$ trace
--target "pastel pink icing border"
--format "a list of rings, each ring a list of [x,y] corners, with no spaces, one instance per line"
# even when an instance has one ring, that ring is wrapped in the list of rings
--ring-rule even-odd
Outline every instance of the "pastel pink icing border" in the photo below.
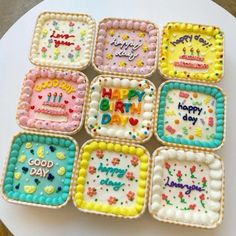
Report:
[[[74,133],[78,131],[81,127],[83,123],[84,117],[85,106],[88,88],[88,79],[83,73],[79,72],[73,72],[60,70],[48,69],[32,69],[27,74],[23,83],[22,90],[17,110],[17,121],[21,127],[36,130],[43,130],[55,132]],[[72,81],[78,84],[76,94],[75,104],[72,108],[75,112],[72,118],[72,122],[65,122],[45,121],[37,119],[31,119],[29,116],[30,105],[31,97],[35,83],[38,78],[57,79],[62,79],[68,81]]]
[[[137,75],[141,74],[143,76],[149,76],[155,70],[157,61],[158,32],[158,28],[153,23],[145,21],[140,20],[118,19],[114,19],[106,18],[99,23],[94,55],[94,64],[96,68],[101,72],[112,73],[119,73],[132,75],[133,74]],[[151,50],[148,55],[147,66],[140,68],[136,68],[126,67],[128,68],[113,66],[103,66],[103,60],[102,55],[103,57],[104,42],[106,39],[107,30],[111,28],[118,29],[139,30],[143,31],[148,32],[149,36],[149,47]]]

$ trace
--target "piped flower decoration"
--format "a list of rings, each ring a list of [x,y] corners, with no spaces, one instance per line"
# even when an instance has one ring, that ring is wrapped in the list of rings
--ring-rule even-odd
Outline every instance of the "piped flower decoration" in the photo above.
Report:
[[[178,196],[180,199],[181,204],[182,203],[186,203],[186,201],[182,192],[179,192]]]
[[[88,167],[88,171],[91,175],[92,174],[96,173],[96,167],[92,166],[90,166]]]
[[[196,179],[195,175],[194,174],[195,170],[196,172],[196,166],[194,164],[190,169],[191,176],[189,177]]]
[[[120,66],[118,67],[126,67],[127,63],[126,65],[126,62],[122,61],[120,61],[118,65]]]
[[[72,63],[73,61],[74,63],[74,55],[72,53],[68,53],[68,57]]]
[[[200,202],[203,208],[205,208],[205,201],[204,203],[205,199],[205,195],[203,193],[199,196]]]
[[[74,31],[74,27],[75,23],[71,21],[69,22],[69,26],[70,28],[69,33],[72,33]]]
[[[126,176],[127,179],[132,181],[132,179],[133,181],[135,177],[134,176],[133,172],[128,172],[127,171]]]
[[[41,50],[42,54],[42,58],[43,56],[45,59],[46,55],[47,49],[46,47],[42,47]]]
[[[207,185],[207,181],[206,177],[203,177],[201,181],[202,183],[202,188],[205,188]]]
[[[114,166],[119,165],[120,161],[120,159],[118,158],[113,158],[112,161],[112,165]]]
[[[144,64],[143,60],[139,59],[136,61],[136,66],[141,67],[145,66],[144,65]]]
[[[117,203],[118,199],[112,196],[110,196],[107,200],[109,205],[113,205]]]
[[[127,194],[127,197],[129,201],[133,201],[135,197],[135,193],[131,191],[130,190]]]
[[[109,36],[114,36],[115,32],[114,29],[110,29],[108,32]]]
[[[106,59],[111,60],[113,57],[114,56],[110,53],[107,53],[106,55]]]
[[[173,205],[170,201],[169,199],[168,201],[168,196],[166,194],[162,194],[162,200],[164,200],[165,201],[167,205]]]
[[[102,159],[104,156],[104,152],[101,150],[97,150],[96,152],[96,156],[100,159]]]
[[[171,165],[167,162],[165,162],[165,167],[167,170],[169,175],[172,176],[173,176],[173,175],[170,169]]]
[[[138,165],[139,161],[139,160],[137,156],[132,156],[131,163],[134,167]]]
[[[190,210],[194,210],[196,208],[196,204],[190,204],[189,207]]]
[[[97,194],[96,188],[92,187],[94,188],[90,187],[89,187],[87,191],[87,195],[90,197],[92,197]]]
[[[78,58],[80,56],[81,46],[78,44],[75,48],[76,54],[75,52],[75,57]]]
[[[177,181],[180,182],[182,181],[182,172],[179,170],[178,170],[176,175],[177,177]]]
[[[46,28],[42,30],[42,38],[45,38],[47,36],[48,32],[48,30]]]

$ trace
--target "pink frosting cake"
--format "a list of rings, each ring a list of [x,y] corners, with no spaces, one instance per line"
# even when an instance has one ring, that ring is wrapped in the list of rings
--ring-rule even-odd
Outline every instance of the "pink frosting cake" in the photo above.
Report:
[[[99,24],[93,62],[95,67],[99,72],[103,73],[122,74],[122,75],[149,76],[155,71],[156,67],[157,46],[158,38],[158,30],[155,24],[147,21],[122,19],[107,18],[102,20]]]
[[[86,93],[88,84],[87,77],[83,74],[79,72],[74,72],[49,69],[34,69],[27,74],[24,82],[17,112],[17,119],[21,127],[33,129],[67,133],[76,133],[81,127],[83,122],[84,110],[84,106],[86,99]]]

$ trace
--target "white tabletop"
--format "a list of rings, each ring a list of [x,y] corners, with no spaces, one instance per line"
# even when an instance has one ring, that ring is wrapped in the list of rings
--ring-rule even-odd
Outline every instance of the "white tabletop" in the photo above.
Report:
[[[28,55],[34,26],[37,15],[42,11],[49,10],[71,12],[84,12],[92,15],[97,21],[105,17],[118,17],[148,19],[155,22],[161,28],[167,21],[178,21],[218,25],[225,33],[225,75],[223,80],[220,84],[228,95],[227,124],[227,138],[225,146],[218,153],[224,158],[226,171],[225,216],[221,226],[213,230],[203,230],[163,223],[156,221],[146,212],[141,218],[134,220],[127,220],[82,213],[77,210],[71,202],[60,210],[55,210],[9,204],[0,197],[0,217],[14,235],[85,235],[159,235],[179,235],[183,236],[188,235],[225,235],[230,236],[235,234],[236,210],[236,184],[235,171],[236,161],[234,145],[236,144],[236,111],[235,107],[236,95],[236,52],[235,48],[236,26],[235,18],[223,9],[211,1],[207,0],[134,0],[102,0],[98,1],[78,0],[63,0],[57,1],[47,0],[38,5],[18,20],[2,39],[0,43],[0,74],[1,88],[0,105],[1,109],[0,116],[0,131],[1,135],[0,150],[0,168],[2,173],[3,163],[8,151],[11,138],[13,134],[20,130],[15,120],[16,107],[24,75],[32,66],[28,59]],[[83,129],[75,136],[80,145],[89,138]],[[151,152],[158,146],[157,142],[154,138],[145,145]],[[96,74],[90,66],[85,72],[91,81]],[[151,79],[156,85],[160,84],[160,76],[157,71]]]

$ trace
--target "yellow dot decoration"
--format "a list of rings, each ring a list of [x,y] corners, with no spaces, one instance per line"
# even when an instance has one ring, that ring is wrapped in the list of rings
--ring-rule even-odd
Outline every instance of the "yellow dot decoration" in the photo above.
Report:
[[[44,192],[48,194],[50,194],[54,193],[55,189],[54,190],[54,186],[50,185],[48,187],[47,185],[44,189]]]
[[[19,180],[21,177],[21,173],[19,172],[15,172],[14,174],[14,178],[17,180]]]
[[[25,148],[28,149],[32,148],[32,146],[33,146],[31,142],[27,142],[26,144],[25,142]]]
[[[37,156],[40,158],[44,158],[44,146],[40,146],[39,148],[38,146],[37,152]]]
[[[18,159],[18,162],[23,163],[24,163],[26,159],[26,155],[20,155]]]
[[[56,156],[59,160],[64,160],[66,158],[64,153],[62,152],[58,152],[57,151]]]
[[[64,175],[66,170],[65,169],[64,167],[60,167],[57,171],[57,174],[61,176],[63,176]]]
[[[37,187],[33,185],[25,185],[24,188],[24,192],[30,194],[34,193],[36,191]]]

